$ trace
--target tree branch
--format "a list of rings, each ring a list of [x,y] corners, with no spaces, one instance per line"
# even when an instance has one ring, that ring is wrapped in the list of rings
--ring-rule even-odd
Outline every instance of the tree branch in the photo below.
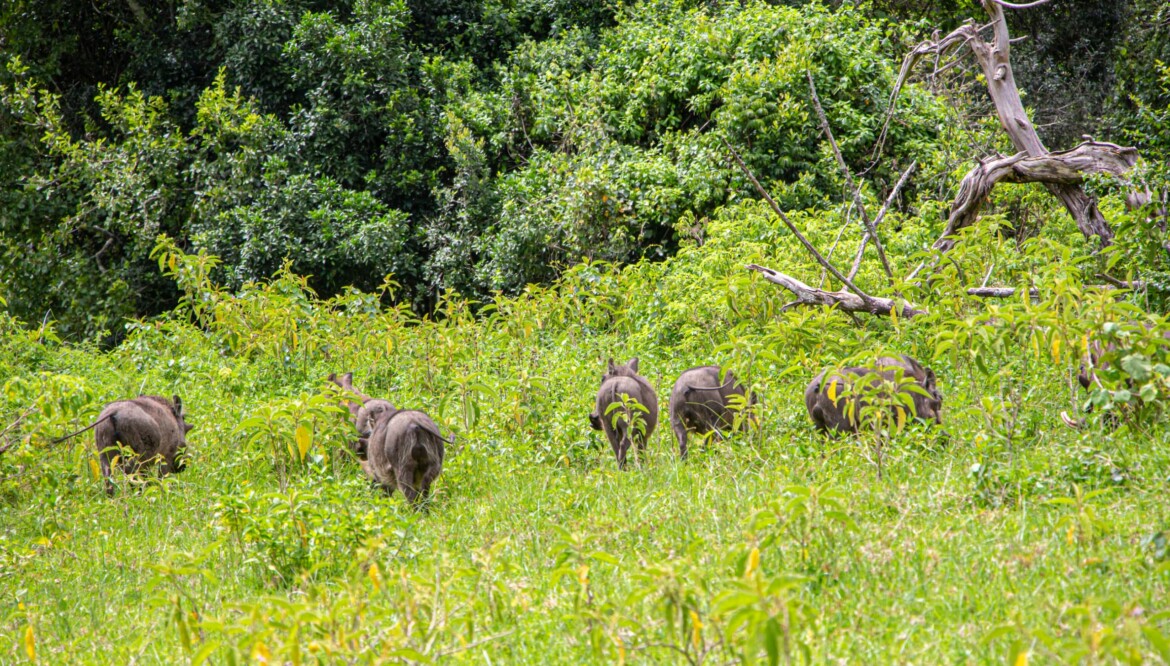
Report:
[[[851,315],[857,312],[866,312],[871,314],[890,316],[891,312],[897,311],[897,316],[908,318],[927,313],[925,310],[918,309],[905,302],[899,304],[891,298],[870,297],[868,302],[853,293],[846,291],[830,291],[814,288],[792,277],[768,268],[749,263],[746,268],[760,273],[765,279],[790,291],[796,296],[797,300],[786,305],[785,309],[797,305],[817,305],[834,307]]]
[[[902,175],[889,195],[879,212],[872,225],[875,230],[884,218],[889,208],[908,179],[911,174],[916,168],[916,161],[911,164]],[[868,239],[868,235],[862,237],[862,239],[849,274],[850,280],[856,275],[860,268],[861,261]]]
[[[782,221],[794,235],[824,268],[851,290],[865,303],[872,304],[877,301],[858,288],[851,279],[842,274],[829,262],[816,249],[799,230],[762,186],[744,162],[739,154],[722,136],[721,140],[732,156],[739,167],[752,183],[756,189]]]
[[[1109,143],[1085,142],[1070,150],[1043,154],[1039,156],[1029,156],[1022,152],[1009,157],[1002,157],[980,163],[965,176],[961,184],[942,236],[935,242],[934,247],[945,252],[952,248],[958,231],[972,224],[978,217],[979,212],[995,185],[1000,182],[1023,183],[1041,183],[1051,186],[1080,186],[1086,173],[1103,173],[1122,178],[1136,163],[1138,156],[1136,149],[1123,147]]]
[[[806,71],[812,100],[821,123],[822,129],[829,142],[837,162],[845,178],[847,186],[851,192],[860,214],[860,219],[866,232],[863,236],[863,245],[866,238],[872,238],[884,270],[892,287],[894,283],[893,274],[882,245],[876,231],[876,225],[869,220],[860,191],[855,184],[852,174],[846,163],[836,142],[826,115],[820,101],[811,71]],[[856,273],[854,271],[849,276],[851,280]]]

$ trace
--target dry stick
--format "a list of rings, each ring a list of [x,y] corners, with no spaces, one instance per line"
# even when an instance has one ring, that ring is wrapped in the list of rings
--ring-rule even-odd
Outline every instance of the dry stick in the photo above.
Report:
[[[739,167],[778,216],[793,234],[825,269],[862,299],[868,307],[874,307],[874,299],[861,290],[849,279],[824,258],[799,230],[762,186],[744,162],[738,153],[727,140],[721,137],[721,141],[729,151]]]
[[[850,170],[844,160],[834,136],[818,96],[813,78],[810,71],[806,71],[812,99],[824,132],[829,142],[839,166],[845,178],[847,186],[851,191],[860,213],[860,219],[866,231],[864,238],[872,238],[884,270],[892,287],[894,283],[893,275],[882,245],[877,235],[875,226],[870,220],[864,206],[860,191],[856,186]]]
[[[873,223],[874,230],[881,223],[893,202],[913,171],[916,169],[916,160],[907,169],[902,175],[883,205]],[[864,235],[850,271],[849,276],[852,279],[860,269],[861,260],[868,241],[869,235]]]
[[[1016,289],[1009,287],[981,287],[979,288],[968,288],[966,292],[968,295],[986,298],[1007,298],[1016,295]],[[1035,299],[1039,298],[1040,294],[1039,289],[1033,287],[1028,290],[1031,297]]]
[[[993,261],[989,267],[981,284],[981,288],[986,287],[995,267],[995,262]]]
[[[965,291],[969,295],[984,298],[1006,298],[1015,296],[1017,291],[1014,287],[985,287],[969,288]],[[1085,285],[1085,288],[1104,291],[1114,291],[1139,290],[1145,286],[1144,282],[1136,281],[1132,283],[1122,283],[1121,285],[1107,284]],[[1032,298],[1039,298],[1041,293],[1038,287],[1029,288],[1029,293]]]
[[[827,260],[831,261],[833,255],[845,230],[848,228],[851,217],[852,202],[846,210],[846,219],[844,224],[842,224],[826,257]],[[818,284],[818,288],[823,288],[826,275],[826,271],[822,268]],[[855,273],[852,273],[848,276],[852,279]]]

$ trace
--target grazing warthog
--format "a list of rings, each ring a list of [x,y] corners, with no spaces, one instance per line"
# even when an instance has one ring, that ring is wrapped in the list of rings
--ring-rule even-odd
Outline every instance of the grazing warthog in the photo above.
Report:
[[[604,432],[611,445],[620,467],[624,468],[628,451],[632,443],[636,443],[639,451],[643,451],[657,424],[658,406],[656,393],[645,378],[637,374],[638,361],[636,357],[623,365],[618,365],[610,358],[597,395],[595,411],[588,416],[592,427]],[[631,401],[635,401],[645,408],[646,412],[634,409],[624,409],[620,407],[623,393]],[[632,426],[633,419],[639,419],[645,424],[644,434]],[[619,404],[615,411],[609,411],[611,405]],[[614,416],[620,410],[616,422]]]
[[[673,386],[669,406],[670,424],[679,445],[680,456],[685,458],[687,454],[687,432],[703,435],[713,431],[723,438],[736,426],[743,427],[750,415],[746,411],[740,415],[737,424],[737,413],[730,407],[735,403],[744,408],[749,407],[746,390],[735,378],[729,369],[721,382],[721,367],[714,365],[691,368],[683,372]],[[750,398],[750,405],[757,405],[757,398],[753,393]],[[731,396],[740,396],[737,401]]]
[[[107,493],[113,495],[114,485],[110,478],[112,464],[121,444],[134,453],[122,459],[123,471],[133,473],[161,458],[159,470],[160,477],[172,472],[182,472],[186,465],[182,455],[186,447],[185,435],[194,427],[186,422],[181,399],[176,394],[172,400],[157,396],[141,396],[137,398],[109,403],[103,409],[94,425],[96,446]]]
[[[892,382],[897,378],[897,370],[901,369],[903,379],[911,379],[928,394],[906,391],[911,395],[916,418],[941,423],[941,413],[942,399],[934,372],[908,356],[902,354],[901,358],[883,357],[876,360],[873,367],[853,367],[845,368],[826,379],[829,369],[824,370],[811,381],[805,392],[805,403],[809,414],[817,428],[823,432],[834,430],[842,432],[856,432],[862,409],[867,405],[854,391],[853,387],[864,377],[871,383],[879,378],[883,381]],[[830,397],[830,389],[835,396]]]
[[[353,423],[359,434],[359,439],[351,445],[354,452],[364,458],[366,454],[367,443],[379,415],[383,413],[397,411],[394,405],[387,400],[371,398],[355,388],[352,383],[352,371],[339,376],[335,372],[329,375],[328,380],[345,390],[357,396],[361,402],[345,400],[344,404],[350,412]]]
[[[360,437],[354,448],[361,461],[362,469],[370,480],[381,487],[387,495],[391,495],[398,488],[410,502],[417,506],[430,495],[431,486],[441,473],[445,452],[444,443],[454,443],[454,438],[444,438],[433,420],[422,411],[396,409],[389,401],[371,398],[352,387],[352,372],[340,376],[330,375],[329,380],[361,398],[361,404],[350,401],[346,402]]]

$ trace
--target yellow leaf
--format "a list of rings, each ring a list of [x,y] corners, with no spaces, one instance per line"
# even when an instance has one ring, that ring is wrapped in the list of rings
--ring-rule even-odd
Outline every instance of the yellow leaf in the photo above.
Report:
[[[1054,335],[1052,342],[1052,351],[1054,360],[1056,363],[1060,363],[1060,354],[1061,340],[1058,336]]]
[[[897,429],[899,432],[904,429],[906,421],[906,411],[900,406],[896,406],[895,408],[897,424]]]
[[[584,587],[588,584],[588,575],[590,567],[587,565],[583,565],[577,570],[579,584]]]
[[[24,640],[25,649],[30,661],[36,663],[36,657],[35,640],[34,631],[31,624],[25,629]]]
[[[308,428],[303,424],[298,426],[295,432],[295,439],[299,456],[299,460],[303,461],[312,443],[312,436]]]
[[[1018,653],[1014,661],[1014,666],[1027,666],[1028,662],[1028,653],[1026,650]]]
[[[382,586],[382,579],[379,568],[376,562],[372,562],[368,569],[368,575],[376,590],[381,590]]]
[[[388,355],[393,354],[394,344],[394,339],[391,337],[387,337],[386,342],[386,351]]]
[[[252,661],[257,662],[255,663],[266,665],[271,663],[271,655],[265,644],[261,642],[257,642],[253,646],[251,654]]]
[[[701,630],[703,625],[695,611],[691,610],[690,612],[690,616],[692,623],[692,643],[695,649],[699,650],[701,643]]]
[[[831,401],[835,404],[837,401],[837,383],[836,378],[830,381],[828,388],[826,392]]]
[[[101,476],[100,467],[96,460],[91,457],[87,459],[94,481],[95,480],[100,479]]]
[[[760,556],[758,546],[750,552],[746,568],[745,569],[744,577],[750,577],[759,567],[759,558]]]

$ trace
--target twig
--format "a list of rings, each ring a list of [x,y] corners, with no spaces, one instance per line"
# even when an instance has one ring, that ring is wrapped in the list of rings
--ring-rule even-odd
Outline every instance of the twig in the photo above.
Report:
[[[875,230],[880,223],[884,218],[888,210],[913,171],[916,169],[916,160],[904,172],[884,203],[873,223]],[[863,236],[848,277],[852,279],[859,270],[861,261],[869,236]]]
[[[891,286],[895,283],[892,272],[880,240],[877,235],[875,225],[871,222],[865,209],[861,194],[843,157],[832,133],[829,123],[818,96],[811,71],[806,71],[810,89],[811,97],[821,123],[822,129],[826,136],[859,210],[861,220],[866,231],[866,237],[872,238],[880,260]]]
[[[466,645],[438,652],[435,656],[443,657],[458,653],[507,636],[515,632],[515,629],[504,632],[475,641]]]
[[[994,260],[990,265],[981,284],[981,288],[986,286],[993,272],[995,265]]]
[[[831,261],[833,255],[844,232],[848,227],[851,216],[850,213],[853,206],[852,201],[846,211],[846,219],[844,224],[842,224],[826,257],[827,260]],[[822,268],[818,284],[818,288],[823,288],[826,275],[826,271]],[[848,276],[852,279],[856,273],[852,273]],[[863,240],[864,243],[864,235]]]

